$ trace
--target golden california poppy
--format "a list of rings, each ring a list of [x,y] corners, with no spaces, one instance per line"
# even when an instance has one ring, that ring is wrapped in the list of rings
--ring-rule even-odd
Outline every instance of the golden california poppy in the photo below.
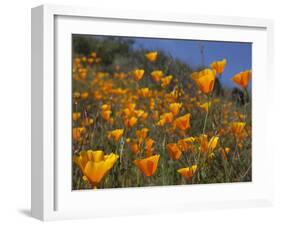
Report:
[[[182,168],[177,170],[178,174],[179,173],[184,177],[189,180],[192,178],[197,169],[197,165],[193,165],[190,167]]]
[[[124,121],[124,125],[128,128],[130,128],[134,126],[134,124],[135,126],[138,120],[137,118],[133,116],[134,117],[128,118],[127,117]]]
[[[249,81],[251,77],[251,70],[245,70],[247,71],[243,71],[235,75],[231,78],[232,81],[240,86],[240,87],[245,88],[248,86]]]
[[[138,154],[140,151],[140,146],[138,142],[135,141],[131,143],[130,146],[131,151],[135,154]]]
[[[101,107],[102,111],[106,111],[111,109],[110,105],[106,104],[103,104]]]
[[[202,71],[192,73],[191,77],[195,82],[200,90],[204,93],[207,94],[213,91],[215,80],[215,75],[216,73],[214,69],[212,69],[206,68],[208,69],[200,70]]]
[[[88,98],[89,94],[88,92],[82,92],[81,95],[81,99],[85,99],[84,100]]]
[[[191,114],[189,113],[185,115],[177,118],[177,119],[174,120],[173,124],[174,128],[177,128],[181,130],[185,130],[189,128],[190,128],[190,120]]]
[[[156,172],[160,155],[155,155],[142,159],[134,160],[133,162],[145,176],[149,177],[153,175]]]
[[[221,75],[223,72],[227,63],[226,59],[222,59],[224,60],[212,62],[210,66],[210,67],[216,71],[216,74]]]
[[[103,118],[107,121],[109,121],[110,117],[112,112],[109,110],[104,110],[106,111],[102,111],[101,114]]]
[[[91,55],[92,58],[96,58],[97,56],[96,52],[92,52]]]
[[[207,112],[208,111],[210,106],[211,106],[211,102],[207,102],[202,104],[198,103],[198,106],[203,110]]]
[[[81,97],[81,93],[76,91],[76,92],[73,93],[73,98],[75,99],[79,99]]]
[[[129,102],[127,106],[130,111],[134,111],[136,107],[136,103],[133,102]]]
[[[145,139],[147,137],[149,129],[148,128],[144,128],[140,130],[137,130],[136,133],[136,137],[140,139]]]
[[[87,62],[88,64],[92,64],[94,61],[95,60],[91,57],[89,58],[87,58]]]
[[[181,151],[188,151],[191,146],[195,140],[194,137],[189,137],[187,138],[186,138],[178,140],[177,144]]]
[[[227,147],[222,149],[221,150],[221,154],[224,159],[227,159],[227,154],[229,153],[230,149],[231,148]]]
[[[152,110],[155,108],[155,100],[154,99],[150,99],[149,107],[151,111]]]
[[[202,134],[204,135],[201,135],[199,139],[200,141],[200,150],[203,152],[210,152],[208,153],[215,151],[213,150],[217,147],[219,138],[218,136],[213,136],[208,142],[208,136],[206,134]]]
[[[149,97],[151,94],[151,92],[149,88],[142,88],[138,90],[138,95],[142,97]]]
[[[239,138],[242,134],[244,130],[244,128],[246,124],[245,122],[235,122],[231,123],[231,130],[235,137]]]
[[[153,52],[149,52],[145,54],[145,56],[147,59],[148,60],[151,62],[152,62],[156,61],[158,53],[155,51]]]
[[[171,123],[172,122],[174,117],[172,113],[170,111],[169,113],[165,113],[160,116],[160,119],[157,124],[159,126],[163,126],[167,123]]]
[[[122,115],[126,118],[127,118],[133,114],[133,111],[128,108],[126,108],[122,110]]]
[[[81,116],[81,113],[79,112],[73,112],[72,115],[72,120],[75,121],[79,120]]]
[[[132,113],[134,113],[136,117],[142,117],[142,116],[145,112],[142,110],[136,110]]]
[[[168,86],[173,78],[173,77],[174,76],[171,75],[161,78],[161,87],[165,88],[166,87]]]
[[[81,62],[81,59],[78,57],[77,56],[74,60],[74,65],[77,67],[79,67]]]
[[[171,123],[173,120],[173,114],[171,113],[165,113],[159,117],[165,119],[166,124],[167,123]]]
[[[93,94],[94,98],[97,100],[101,100],[103,97],[102,93],[98,91],[95,91]]]
[[[108,132],[108,137],[109,139],[113,139],[114,141],[118,141],[122,136],[124,132],[124,130],[122,129],[118,129]]]
[[[180,149],[177,144],[178,143],[170,143],[166,145],[167,150],[169,155],[172,160],[178,160],[181,156],[182,153]]]
[[[86,118],[81,121],[81,125],[84,126],[89,126],[94,123],[94,120],[91,118],[88,117]]]
[[[75,127],[77,128],[73,128],[72,131],[72,136],[75,141],[76,141],[80,140],[81,136],[85,133],[86,129],[85,127]]]
[[[88,72],[86,68],[80,68],[78,69],[79,77],[82,79],[86,79],[87,75]]]
[[[150,138],[147,138],[145,141],[145,149],[146,157],[148,157],[152,156],[153,148],[154,140]]]
[[[151,74],[153,80],[158,83],[159,81],[160,83],[160,81],[164,74],[163,75],[163,71],[159,70],[154,70],[156,71],[152,71]]]
[[[116,78],[122,80],[126,78],[127,76],[125,73],[121,72],[119,73],[114,73],[114,78]]]
[[[142,121],[145,121],[148,117],[150,115],[146,112],[144,112],[140,117]]]
[[[158,126],[164,126],[166,123],[165,119],[161,119],[155,124]]]
[[[169,109],[173,114],[175,116],[179,113],[181,106],[182,108],[182,103],[173,103],[169,105]]]
[[[103,151],[99,150],[93,151],[94,150],[90,150],[86,151],[81,151],[78,156],[74,156],[74,163],[79,167],[83,174],[83,179],[87,180],[93,187],[96,187],[107,173],[114,165],[119,156],[113,153],[109,154],[110,155],[105,155]]]
[[[135,80],[137,81],[141,80],[144,74],[144,70],[142,69],[137,69],[133,71],[133,75]]]

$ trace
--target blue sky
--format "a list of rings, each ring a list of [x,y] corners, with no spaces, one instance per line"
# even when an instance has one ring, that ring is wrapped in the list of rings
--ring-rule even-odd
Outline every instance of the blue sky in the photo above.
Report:
[[[250,43],[229,42],[213,41],[184,40],[162,39],[140,38],[134,38],[135,42],[134,47],[135,49],[144,48],[150,50],[161,50],[169,54],[175,58],[177,58],[185,62],[193,68],[195,69],[200,66],[202,66],[202,59],[200,51],[201,47],[199,46],[204,46],[204,63],[206,67],[210,65],[213,61],[221,60],[226,57],[227,61],[227,65],[223,74],[221,80],[223,84],[229,87],[233,87],[235,86],[230,79],[232,76],[241,71],[249,69],[252,69],[252,44]]]

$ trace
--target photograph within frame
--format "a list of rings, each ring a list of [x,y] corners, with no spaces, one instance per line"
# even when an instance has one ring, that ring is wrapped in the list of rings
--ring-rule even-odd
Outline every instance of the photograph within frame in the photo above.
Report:
[[[242,182],[252,181],[252,104],[251,70],[252,66],[252,43],[194,40],[126,37],[116,36],[83,35],[73,34],[72,39],[72,151],[73,158],[72,167],[72,190],[175,185],[186,184],[200,184]]]

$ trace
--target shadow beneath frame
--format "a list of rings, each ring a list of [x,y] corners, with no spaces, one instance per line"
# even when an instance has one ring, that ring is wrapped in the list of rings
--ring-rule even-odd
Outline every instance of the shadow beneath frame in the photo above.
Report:
[[[17,211],[23,215],[28,216],[26,217],[31,217],[31,210],[29,209],[20,209]]]

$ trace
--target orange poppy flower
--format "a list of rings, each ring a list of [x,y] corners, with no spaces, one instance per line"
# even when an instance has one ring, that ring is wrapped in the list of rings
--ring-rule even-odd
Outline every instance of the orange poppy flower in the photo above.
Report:
[[[133,71],[133,75],[135,80],[137,81],[141,80],[144,74],[144,70],[142,69],[137,69]]]
[[[88,92],[85,92],[81,93],[81,99],[85,99],[84,100],[88,98],[89,94]]]
[[[134,113],[136,117],[142,117],[142,116],[145,112],[142,110],[135,110]]]
[[[173,103],[169,105],[169,109],[173,114],[175,116],[178,114],[182,105],[182,103]]]
[[[189,150],[189,149],[195,140],[193,137],[190,137],[186,138],[178,140],[177,144],[181,151],[185,151]]]
[[[81,96],[80,92],[77,92],[77,91],[73,93],[73,98],[75,99],[79,99]]]
[[[83,174],[83,179],[88,181],[94,188],[96,187],[111,168],[112,168],[119,157],[119,156],[113,153],[112,153],[108,155],[104,155],[104,152],[100,150],[92,151],[94,150],[89,150],[87,151],[81,151],[78,156],[74,156],[74,163],[79,167]]]
[[[207,102],[202,104],[198,103],[198,106],[202,109],[207,112],[208,111],[210,106],[211,106],[211,102]]]
[[[103,97],[102,93],[98,91],[97,91],[93,93],[94,98],[97,100],[101,100]]]
[[[235,75],[231,78],[232,81],[240,86],[240,87],[245,88],[248,86],[249,81],[251,77],[251,70],[245,70],[247,71],[243,71]]]
[[[87,62],[88,64],[92,64],[94,61],[95,60],[91,57],[89,57],[88,59],[87,57]]]
[[[156,70],[152,72],[151,73],[152,78],[155,82],[159,83],[164,74],[163,73],[161,70]]]
[[[79,120],[81,116],[81,113],[79,112],[73,112],[72,115],[72,120],[75,121]]]
[[[145,121],[148,117],[149,114],[146,112],[144,112],[141,116],[142,121]]]
[[[231,148],[227,147],[222,149],[221,150],[221,154],[224,159],[227,159],[227,154],[229,153],[230,149]]]
[[[131,150],[134,154],[138,154],[140,151],[140,146],[138,142],[134,142],[130,144],[130,148]]]
[[[231,122],[231,127],[232,133],[233,133],[235,137],[239,138],[243,133],[246,123],[244,122],[233,122],[232,124]]]
[[[91,57],[96,58],[97,56],[96,52],[92,52],[91,55]]]
[[[140,130],[135,131],[137,132],[136,133],[137,138],[141,139],[145,139],[147,137],[149,129],[148,128],[144,128]]]
[[[118,129],[108,132],[108,137],[109,139],[113,139],[114,141],[118,141],[123,135],[124,131],[123,129]]]
[[[210,67],[215,70],[218,75],[221,75],[223,72],[227,63],[226,59],[224,59],[220,61],[216,61],[212,63],[211,63]]]
[[[103,118],[107,121],[109,121],[110,117],[112,112],[109,110],[104,110],[106,111],[102,111],[101,114]]]
[[[177,144],[178,143],[170,143],[166,145],[167,150],[171,159],[174,160],[178,160],[181,156],[182,153],[180,149]]]
[[[103,104],[101,107],[102,111],[107,111],[111,109],[111,106],[107,104]]]
[[[195,82],[199,88],[203,93],[207,94],[213,91],[215,81],[215,77],[216,73],[215,70],[207,68],[199,72],[195,72],[191,74],[192,78]]]
[[[79,77],[82,79],[86,79],[87,75],[87,73],[88,73],[86,68],[80,68],[78,69]]]
[[[114,78],[120,79],[121,80],[125,79],[127,75],[125,73],[121,72],[119,73],[114,73]]]
[[[171,123],[172,122],[174,117],[172,113],[171,112],[169,113],[165,113],[160,116],[160,119],[157,124],[159,126],[163,126],[167,123]]]
[[[134,126],[134,124],[135,126],[138,120],[137,118],[133,116],[133,117],[125,119],[124,121],[124,125],[128,128],[130,128]]]
[[[153,149],[154,140],[150,138],[147,138],[145,141],[145,145],[146,157],[150,157],[152,155]]]
[[[159,118],[159,112],[158,111],[154,111],[152,114],[152,116],[151,116],[154,121],[158,120]]]
[[[174,120],[173,124],[174,128],[177,128],[181,130],[185,130],[189,128],[190,128],[190,120],[191,114],[189,113],[185,115],[177,118],[177,119]]]
[[[146,177],[150,177],[151,176],[156,172],[160,155],[154,155],[143,159],[135,160],[133,162],[138,168]]]
[[[202,135],[201,135],[199,139],[200,141],[200,149],[201,151],[206,153],[207,152],[209,153],[215,151],[213,150],[217,147],[219,138],[218,136],[213,136],[208,142],[208,136],[204,134]]]
[[[149,88],[142,88],[138,90],[138,95],[142,97],[147,97],[151,96],[151,92]]]
[[[93,124],[94,120],[91,118],[86,118],[82,120],[81,125],[84,126],[91,126],[89,125]]]
[[[189,180],[192,178],[197,169],[197,165],[193,165],[190,167],[182,168],[177,170],[178,174],[179,173],[184,177]]]
[[[86,128],[84,127],[75,127],[77,128],[73,128],[72,131],[72,136],[75,141],[79,141],[82,135],[86,132]]]
[[[147,59],[148,60],[151,62],[152,62],[156,61],[158,53],[155,51],[153,52],[149,52],[146,54],[145,55],[145,56]]]
[[[151,111],[152,110],[155,108],[155,100],[154,99],[150,99],[149,107]]]
[[[125,108],[124,110],[123,108],[122,115],[126,118],[132,115],[133,114],[133,110],[132,112],[129,108]]]
[[[128,103],[128,105],[127,106],[130,111],[134,111],[136,106],[136,103]]]
[[[161,78],[161,87],[165,88],[166,87],[168,86],[173,78],[173,77],[174,76],[171,75]]]

